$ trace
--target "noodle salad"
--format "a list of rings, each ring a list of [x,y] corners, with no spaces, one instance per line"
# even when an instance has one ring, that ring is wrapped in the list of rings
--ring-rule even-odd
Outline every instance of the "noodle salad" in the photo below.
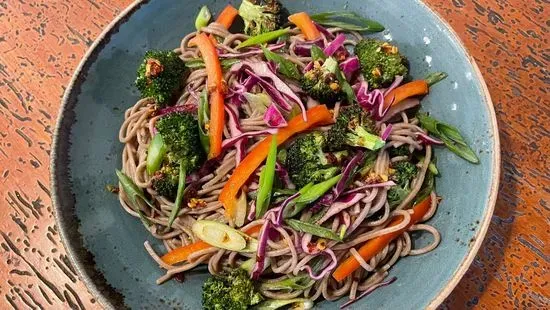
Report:
[[[136,85],[142,98],[125,112],[118,139],[124,144],[121,171],[117,170],[120,190],[114,188],[125,211],[142,221],[147,230],[165,246],[161,253],[145,241],[145,248],[166,273],[156,283],[162,283],[173,278],[183,280],[186,271],[205,264],[212,277],[204,283],[202,301],[204,309],[274,309],[291,306],[309,309],[317,301],[345,299],[342,308],[397,279],[388,277],[391,268],[401,257],[424,254],[436,248],[440,241],[438,229],[426,223],[435,213],[440,200],[435,191],[435,178],[439,175],[432,147],[442,146],[473,163],[480,161],[456,128],[435,119],[420,109],[421,100],[435,84],[448,76],[442,72],[433,72],[421,80],[409,77],[409,63],[396,44],[364,36],[384,29],[383,25],[350,12],[329,12],[309,15],[305,12],[289,14],[278,1],[243,0],[238,10],[229,4],[214,20],[206,5],[200,11],[195,21],[196,31],[185,35],[177,49],[147,51],[137,71]],[[421,248],[415,248],[410,235],[416,230],[431,234],[433,242]]]

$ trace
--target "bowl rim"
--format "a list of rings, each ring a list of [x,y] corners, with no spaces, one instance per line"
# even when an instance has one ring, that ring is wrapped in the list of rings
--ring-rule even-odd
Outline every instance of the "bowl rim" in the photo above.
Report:
[[[62,143],[60,139],[60,132],[67,117],[66,112],[70,101],[77,98],[78,94],[74,94],[75,87],[80,85],[83,81],[89,66],[94,62],[97,55],[110,40],[110,38],[127,19],[144,4],[151,0],[135,0],[116,16],[102,31],[87,50],[74,72],[62,98],[52,142],[52,154],[50,158],[50,184],[52,191],[52,204],[54,208],[54,215],[63,245],[80,278],[90,292],[104,308],[114,309],[113,300],[101,293],[98,285],[82,265],[84,263],[80,253],[68,242],[71,238],[68,233],[69,226],[75,223],[63,219],[60,204],[60,176],[56,173],[58,164],[58,149]],[[492,159],[492,170],[490,190],[485,213],[479,225],[475,240],[469,247],[467,255],[462,260],[450,279],[435,297],[429,303],[426,309],[435,309],[439,306],[458,284],[470,266],[485,238],[496,203],[500,178],[501,160],[499,130],[493,103],[486,83],[474,58],[470,55],[463,42],[456,32],[444,18],[421,0],[413,0],[422,6],[428,13],[433,15],[447,30],[452,40],[456,41],[462,53],[466,55],[473,69],[473,73],[477,78],[487,110],[493,137]],[[121,301],[117,301],[117,307]],[[123,298],[118,295],[117,299]]]

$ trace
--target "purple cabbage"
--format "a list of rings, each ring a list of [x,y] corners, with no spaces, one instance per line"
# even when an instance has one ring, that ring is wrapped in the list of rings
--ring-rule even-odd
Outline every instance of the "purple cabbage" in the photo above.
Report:
[[[361,81],[353,86],[354,91],[355,91],[358,103],[364,108],[371,112],[373,119],[380,120],[387,114],[388,108],[384,106],[384,96],[381,90],[376,89],[369,91],[368,87],[368,83],[365,81]]]
[[[276,162],[276,166],[275,167],[277,176],[283,184],[283,187],[286,188],[291,189],[295,189],[295,186],[290,179],[289,174],[285,167],[278,162]]]
[[[311,278],[314,280],[320,280],[335,269],[337,265],[337,259],[333,251],[332,250],[327,248],[316,255],[324,255],[329,257],[331,261],[329,265],[322,270],[319,274],[315,275],[312,269],[309,265],[306,265],[301,268],[301,270],[306,270]]]
[[[251,278],[255,280],[259,279],[260,276],[263,271],[265,263],[265,256],[267,248],[267,243],[269,238],[271,227],[271,221],[265,221],[260,231],[258,241],[258,246],[256,254],[256,262],[252,271]]]
[[[243,139],[245,139],[251,137],[255,137],[264,135],[273,134],[277,133],[277,129],[273,128],[272,129],[268,129],[256,131],[245,132],[233,137],[226,139],[222,142],[222,149],[225,150],[231,147]]]
[[[425,133],[417,133],[415,134],[424,144],[429,145],[444,145],[443,141],[440,140],[430,136]]]
[[[336,53],[339,49],[343,48],[344,43],[346,39],[345,35],[343,33],[339,33],[325,48],[323,52],[327,56],[331,56]]]
[[[318,39],[314,41],[296,43],[294,47],[294,52],[297,56],[310,57],[311,55],[311,48],[314,44],[321,48],[324,48],[324,43],[322,39]]]
[[[359,60],[357,56],[353,56],[346,59],[345,61],[341,62],[339,66],[341,70],[345,75],[347,80],[351,80],[352,76],[360,69],[360,64]]]
[[[326,28],[319,24],[315,22],[314,23],[316,27],[319,31],[321,33],[328,39],[330,40],[334,39],[334,35],[326,29]]]
[[[327,220],[331,217],[348,208],[354,205],[366,196],[365,194],[361,193],[354,193],[352,194],[344,195],[333,203],[329,208],[323,217],[317,221],[317,224],[321,224]]]
[[[231,72],[236,73],[244,72],[250,76],[256,78],[262,87],[283,110],[288,111],[292,110],[292,105],[286,101],[287,99],[297,104],[302,111],[304,120],[307,120],[306,110],[298,95],[283,81],[278,77],[268,63],[261,61],[256,62],[250,61],[243,61],[232,66]]]
[[[381,139],[385,141],[386,141],[389,136],[390,136],[392,129],[393,125],[392,124],[388,124],[384,131],[381,135]]]
[[[275,104],[271,104],[266,111],[263,119],[268,126],[274,128],[286,127],[288,124],[281,112],[280,112]]]

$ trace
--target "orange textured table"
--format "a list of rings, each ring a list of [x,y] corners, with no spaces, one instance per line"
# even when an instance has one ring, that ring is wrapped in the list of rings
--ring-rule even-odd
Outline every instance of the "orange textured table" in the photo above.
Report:
[[[0,309],[30,309],[100,308],[77,276],[62,246],[52,213],[49,185],[49,158],[51,137],[63,91],[79,61],[96,36],[131,0],[48,0],[34,1],[0,0],[0,274]],[[458,33],[479,65],[491,92],[500,126],[503,164],[500,193],[487,237],[469,271],[442,308],[459,309],[474,307],[493,309],[527,308],[534,309],[550,308],[549,266],[550,262],[549,228],[550,212],[550,99],[549,52],[550,6],[547,0],[524,1],[520,0],[427,0],[428,4],[442,15]]]

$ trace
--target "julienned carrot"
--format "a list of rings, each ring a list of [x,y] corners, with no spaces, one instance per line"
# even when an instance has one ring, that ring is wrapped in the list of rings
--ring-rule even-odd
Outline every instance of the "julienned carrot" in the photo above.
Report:
[[[219,90],[215,90],[211,95],[210,104],[210,113],[209,130],[210,152],[208,155],[209,158],[214,158],[221,154],[222,149],[222,145],[223,133],[225,122],[224,101],[224,97],[223,93]]]
[[[208,85],[207,87],[210,94],[210,121],[209,125],[210,147],[210,151],[209,158],[216,158],[221,152],[224,125],[225,120],[224,105],[225,83],[223,79],[222,69],[216,48],[210,39],[203,33],[199,33],[193,40],[198,47],[204,61],[208,79]]]
[[[358,249],[358,252],[365,261],[368,261],[387,246],[391,241],[398,237],[412,225],[420,221],[430,208],[431,204],[431,199],[430,195],[412,208],[413,212],[410,222],[403,228],[394,232],[383,235],[369,240]],[[335,270],[331,276],[338,281],[342,281],[360,267],[360,263],[351,255],[342,263]],[[401,223],[403,220],[403,216],[398,216],[389,223],[387,227],[395,226]]]
[[[388,108],[399,103],[406,99],[410,97],[427,94],[429,90],[429,84],[424,80],[417,80],[410,82],[393,89],[390,93],[385,96],[384,100],[384,104],[385,108]]]
[[[175,249],[169,252],[160,258],[167,264],[172,265],[185,261],[192,253],[210,248],[212,246],[205,242],[201,241],[197,241],[197,242],[184,246]],[[245,234],[252,235],[260,231],[262,225],[257,225],[245,230]]]
[[[272,136],[268,136],[253,149],[236,168],[220,193],[219,200],[225,208],[227,217],[234,220],[236,209],[236,198],[241,188],[266,158],[270,147]],[[306,130],[317,125],[332,123],[332,115],[325,105],[320,105],[307,110],[307,121],[304,121],[302,114],[296,116],[288,122],[287,127],[279,129],[276,137],[278,145],[282,144],[289,138],[295,134]]]
[[[303,12],[299,12],[289,16],[288,20],[296,25],[301,31],[304,35],[307,40],[316,40],[321,36],[319,31],[307,13]]]
[[[229,29],[238,14],[238,10],[234,7],[231,5],[227,5],[222,11],[219,15],[216,20],[216,22],[221,24],[227,29]]]
[[[192,39],[193,43],[197,45],[199,49],[203,59],[207,73],[208,83],[208,89],[210,93],[214,90],[224,91],[225,87],[223,80],[222,67],[221,67],[217,51],[215,46],[207,36],[207,35],[203,33],[198,33],[196,37]]]

